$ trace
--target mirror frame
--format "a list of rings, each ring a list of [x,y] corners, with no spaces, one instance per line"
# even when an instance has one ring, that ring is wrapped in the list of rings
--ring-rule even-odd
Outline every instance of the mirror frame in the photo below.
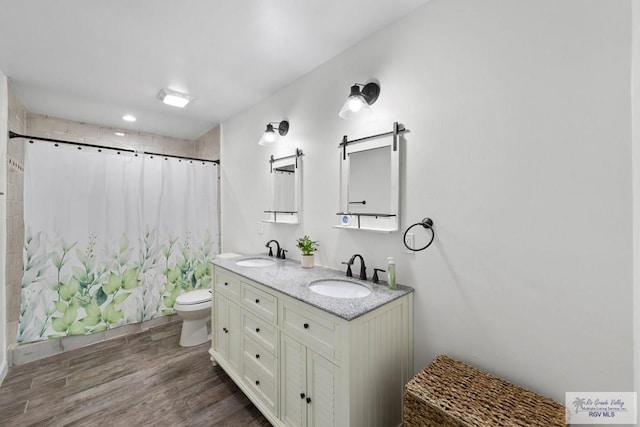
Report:
[[[345,136],[339,147],[340,163],[340,205],[338,215],[338,224],[333,227],[339,228],[384,232],[399,231],[400,183],[400,143],[399,136],[408,131],[396,122],[393,131],[377,135],[370,136],[350,141]],[[390,193],[387,212],[358,213],[349,211],[349,185],[351,166],[350,155],[359,152],[386,147],[390,149]]]
[[[301,149],[296,148],[296,153],[292,155],[279,158],[275,158],[272,154],[269,161],[271,177],[270,184],[270,209],[264,211],[265,217],[262,222],[272,223],[293,224],[300,224],[301,188],[302,160],[303,153]],[[281,211],[275,209],[276,185],[276,179],[275,170],[287,166],[294,166],[294,210],[290,211]]]

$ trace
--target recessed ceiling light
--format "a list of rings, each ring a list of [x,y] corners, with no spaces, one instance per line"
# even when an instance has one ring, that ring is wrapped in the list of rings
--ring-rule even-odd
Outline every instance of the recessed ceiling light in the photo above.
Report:
[[[124,120],[130,122],[135,122],[137,118],[132,115],[125,115],[121,118]]]
[[[180,108],[183,108],[195,98],[187,94],[175,91],[168,89],[161,89],[157,97],[165,104]]]
[[[125,133],[121,132],[115,132],[115,135],[121,137],[125,136]]]

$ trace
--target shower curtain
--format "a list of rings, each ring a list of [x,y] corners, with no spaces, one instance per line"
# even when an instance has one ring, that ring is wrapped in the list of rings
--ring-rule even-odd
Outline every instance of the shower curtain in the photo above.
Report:
[[[182,292],[210,286],[212,278],[212,261],[218,249],[217,210],[217,165],[212,163],[63,145],[32,143],[25,146],[24,216],[25,220],[24,265],[22,282],[18,342],[23,343],[69,335],[85,335],[174,313],[175,300]]]

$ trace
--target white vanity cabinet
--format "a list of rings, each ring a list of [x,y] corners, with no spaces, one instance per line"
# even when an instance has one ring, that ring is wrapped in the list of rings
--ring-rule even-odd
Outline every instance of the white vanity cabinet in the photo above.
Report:
[[[210,351],[212,359],[221,366],[274,426],[399,426],[402,422],[402,399],[403,387],[413,373],[412,293],[407,293],[375,308],[351,320],[347,320],[270,287],[236,274],[229,270],[215,265],[213,317],[215,330]]]

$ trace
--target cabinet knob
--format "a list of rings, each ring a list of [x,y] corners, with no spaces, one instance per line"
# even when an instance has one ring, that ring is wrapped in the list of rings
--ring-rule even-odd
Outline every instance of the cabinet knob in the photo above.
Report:
[[[259,385],[260,383],[259,379],[258,381],[257,379],[255,382],[256,385]]]
[[[305,393],[301,393],[300,395],[301,399],[304,399],[305,397]]]
[[[259,299],[255,299],[255,303],[258,304],[259,304],[260,300]]]
[[[307,404],[311,403],[311,398],[307,397],[306,400]]]
[[[309,328],[309,324],[308,323],[304,323],[303,326],[306,330],[307,329]]]
[[[223,328],[223,331],[226,333],[228,333],[228,329],[227,328]]]
[[[259,359],[261,357],[259,356],[261,355],[257,354],[255,355],[256,359]]]
[[[259,333],[260,332],[260,328],[255,328],[256,333]]]
[[[224,282],[224,286],[228,286],[228,282]]]

